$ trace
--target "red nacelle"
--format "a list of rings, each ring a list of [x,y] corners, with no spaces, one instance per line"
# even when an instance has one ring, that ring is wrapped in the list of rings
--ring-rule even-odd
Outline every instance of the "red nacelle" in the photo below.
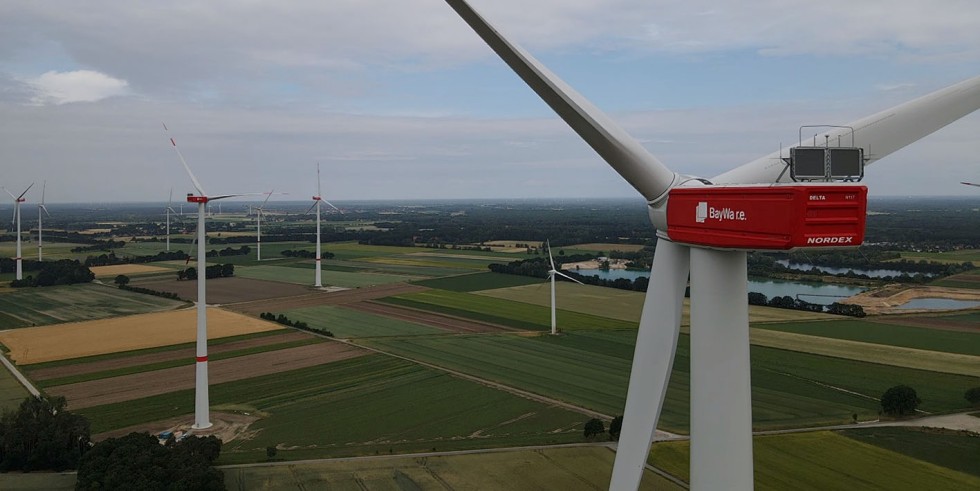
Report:
[[[787,250],[799,248],[858,247],[863,241],[865,228],[867,201],[867,189],[864,185],[846,184],[790,184],[792,185],[678,187],[670,191],[667,207],[667,237],[676,242],[721,249],[770,250]]]

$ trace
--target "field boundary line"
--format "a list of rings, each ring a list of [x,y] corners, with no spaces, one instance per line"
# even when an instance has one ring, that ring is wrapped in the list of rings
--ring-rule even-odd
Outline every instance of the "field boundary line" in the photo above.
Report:
[[[40,397],[40,392],[7,358],[4,354],[0,354],[0,360],[21,384],[35,397]]]

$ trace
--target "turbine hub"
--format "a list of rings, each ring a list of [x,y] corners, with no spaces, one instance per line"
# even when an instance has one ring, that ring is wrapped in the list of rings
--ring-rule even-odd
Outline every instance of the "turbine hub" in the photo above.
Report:
[[[186,200],[190,203],[207,203],[210,199],[206,196],[200,196],[189,194],[188,193]]]

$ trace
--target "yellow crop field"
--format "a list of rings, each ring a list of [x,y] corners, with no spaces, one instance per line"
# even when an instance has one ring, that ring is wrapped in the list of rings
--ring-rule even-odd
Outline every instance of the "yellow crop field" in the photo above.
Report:
[[[177,311],[144,314],[89,321],[11,330],[0,332],[0,341],[10,350],[9,357],[19,364],[29,364],[193,342],[196,338],[196,308]],[[212,339],[282,329],[280,325],[216,308],[208,308],[208,338]]]
[[[122,264],[118,265],[102,266],[91,267],[90,270],[98,277],[113,277],[121,274],[124,275],[157,272],[171,272],[173,269],[141,264]]]

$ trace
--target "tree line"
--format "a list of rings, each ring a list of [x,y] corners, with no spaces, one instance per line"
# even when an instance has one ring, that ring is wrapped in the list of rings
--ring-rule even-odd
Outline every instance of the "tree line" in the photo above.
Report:
[[[63,259],[55,261],[34,262],[33,267],[36,274],[26,276],[21,280],[14,280],[10,282],[10,287],[42,287],[91,282],[95,277],[94,273],[86,266],[75,260]]]
[[[206,266],[205,272],[205,279],[232,277],[234,276],[234,264],[217,264]],[[187,267],[189,268],[179,270],[177,273],[178,280],[197,280],[199,276],[197,268],[193,267]]]

